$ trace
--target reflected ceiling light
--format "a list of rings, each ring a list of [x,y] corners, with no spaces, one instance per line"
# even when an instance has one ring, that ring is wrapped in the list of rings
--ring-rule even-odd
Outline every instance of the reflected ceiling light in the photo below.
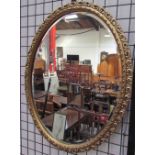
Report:
[[[107,29],[108,32],[111,33],[110,29]]]
[[[79,17],[75,14],[71,14],[64,17],[66,18],[64,19],[68,20],[77,19]]]
[[[70,15],[65,16],[64,21],[65,19],[65,22],[73,21],[77,21],[78,19],[78,15],[74,14],[70,14]]]
[[[112,37],[108,34],[105,34],[104,37]]]

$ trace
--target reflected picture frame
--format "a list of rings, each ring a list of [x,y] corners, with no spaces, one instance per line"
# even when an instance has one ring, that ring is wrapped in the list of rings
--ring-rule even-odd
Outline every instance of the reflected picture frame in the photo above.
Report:
[[[52,131],[52,135],[56,138],[60,140],[63,140],[65,134],[66,120],[66,115],[59,112],[55,112],[57,113],[54,113],[54,117]]]

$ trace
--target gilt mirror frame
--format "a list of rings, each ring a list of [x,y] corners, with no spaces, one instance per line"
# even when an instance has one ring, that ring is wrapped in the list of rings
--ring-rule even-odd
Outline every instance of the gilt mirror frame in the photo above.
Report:
[[[114,132],[118,124],[121,120],[125,111],[130,100],[131,91],[132,77],[132,65],[131,56],[127,41],[124,35],[123,31],[117,22],[104,8],[100,8],[99,6],[85,2],[73,2],[71,3],[59,8],[48,16],[41,25],[33,39],[32,44],[28,53],[26,66],[25,73],[25,86],[26,96],[30,111],[33,119],[36,126],[40,132],[48,141],[59,149],[69,152],[75,153],[84,151],[95,148],[96,146],[101,144],[104,140]],[[46,33],[53,24],[63,16],[74,12],[87,12],[92,14],[96,16],[100,19],[105,23],[112,33],[114,37],[118,47],[118,54],[121,60],[122,74],[121,86],[120,97],[118,103],[115,108],[112,116],[108,121],[103,129],[93,138],[83,143],[78,144],[74,144],[64,143],[54,138],[49,132],[42,122],[37,111],[36,105],[34,104],[32,90],[32,72],[36,53],[41,41]]]

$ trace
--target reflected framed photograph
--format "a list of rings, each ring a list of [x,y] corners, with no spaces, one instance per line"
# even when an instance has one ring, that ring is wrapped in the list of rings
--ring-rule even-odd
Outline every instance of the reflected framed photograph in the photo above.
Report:
[[[108,55],[108,52],[102,51],[100,54],[100,63],[101,63],[105,60]]]
[[[64,139],[64,135],[66,123],[66,115],[59,112],[60,113],[56,112],[54,115],[53,126],[52,131],[52,135],[56,138],[60,140],[63,140]]]
[[[63,47],[57,47],[57,58],[63,58]]]

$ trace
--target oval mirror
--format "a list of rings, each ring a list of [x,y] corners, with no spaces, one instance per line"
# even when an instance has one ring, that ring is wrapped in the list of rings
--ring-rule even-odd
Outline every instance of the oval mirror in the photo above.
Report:
[[[30,110],[36,125],[42,134],[53,144],[59,148],[71,152],[84,151],[98,145],[116,128],[117,124],[121,119],[127,105],[131,88],[131,61],[128,47],[124,36],[120,28],[114,19],[103,9],[88,3],[81,2],[79,3],[71,3],[59,9],[50,15],[40,27],[34,39],[30,49],[27,62],[25,82],[26,84],[26,92]]]

